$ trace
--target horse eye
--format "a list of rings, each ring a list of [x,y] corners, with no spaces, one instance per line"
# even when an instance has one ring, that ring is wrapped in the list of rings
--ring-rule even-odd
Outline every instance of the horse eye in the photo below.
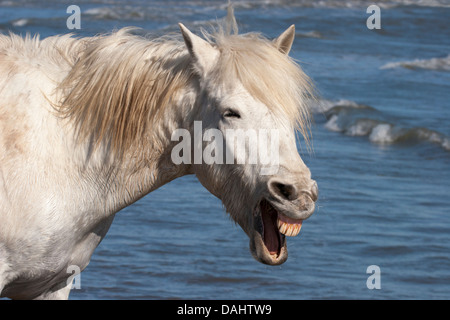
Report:
[[[224,117],[233,118],[241,118],[240,114],[237,112],[233,110],[229,110],[231,109],[228,110],[227,109],[223,115]]]

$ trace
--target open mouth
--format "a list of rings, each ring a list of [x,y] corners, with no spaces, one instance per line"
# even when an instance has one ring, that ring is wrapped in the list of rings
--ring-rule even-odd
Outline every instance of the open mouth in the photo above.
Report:
[[[286,236],[295,236],[299,234],[303,220],[298,220],[290,218],[277,211],[266,199],[263,199],[257,207],[255,219],[258,223],[255,223],[255,228],[259,239],[255,244],[264,248],[256,248],[257,254],[261,262],[269,264],[281,264],[287,259]]]

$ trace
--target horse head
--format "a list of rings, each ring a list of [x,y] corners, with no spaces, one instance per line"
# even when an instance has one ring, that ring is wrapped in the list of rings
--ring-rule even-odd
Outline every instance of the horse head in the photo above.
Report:
[[[310,81],[299,66],[288,56],[295,36],[294,25],[289,28],[273,41],[268,40],[257,34],[238,35],[236,30],[232,35],[229,30],[238,29],[232,26],[228,31],[220,30],[212,35],[205,34],[206,40],[196,35],[180,24],[181,31],[192,62],[192,67],[200,80],[194,118],[200,120],[203,137],[200,144],[205,150],[213,144],[215,151],[211,153],[216,161],[203,161],[192,165],[192,171],[210,192],[221,199],[228,213],[242,228],[250,238],[250,249],[254,257],[260,262],[271,265],[281,264],[287,260],[286,236],[298,235],[303,221],[313,213],[318,195],[317,183],[311,179],[311,172],[298,154],[295,131],[299,131],[308,138],[308,113],[305,102],[311,93]],[[255,162],[248,160],[257,154]],[[236,143],[242,135],[241,143]],[[207,141],[212,142],[205,148]]]

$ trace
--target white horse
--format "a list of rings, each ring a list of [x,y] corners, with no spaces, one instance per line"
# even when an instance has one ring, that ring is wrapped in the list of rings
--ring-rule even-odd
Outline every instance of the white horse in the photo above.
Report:
[[[295,131],[308,135],[308,112],[305,102],[311,93],[308,78],[288,55],[295,36],[294,25],[272,41],[254,33],[238,35],[232,11],[226,19],[226,25],[201,38],[180,24],[183,40],[165,37],[153,40],[133,35],[126,28],[110,35],[75,39],[68,35],[51,37],[41,40],[37,37],[0,36],[0,296],[16,299],[67,299],[71,288],[69,266],[77,266],[81,271],[87,266],[93,252],[107,232],[117,212],[159,187],[180,176],[194,174],[211,193],[221,199],[227,211],[249,236],[251,253],[258,261],[271,265],[281,264],[288,258],[285,235],[292,236],[299,232],[302,222],[313,213],[318,192],[317,185],[297,151]],[[174,164],[170,152],[178,142],[170,139],[174,130],[182,128],[192,133],[194,120],[202,121],[204,131],[213,128],[223,132],[228,129],[277,128],[280,137],[278,170],[270,175],[260,175],[261,164]]]

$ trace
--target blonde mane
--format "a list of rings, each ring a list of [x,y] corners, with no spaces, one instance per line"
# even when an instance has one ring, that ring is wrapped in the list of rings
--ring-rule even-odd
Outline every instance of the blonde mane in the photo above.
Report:
[[[191,64],[191,58],[183,41],[168,37],[152,40],[130,34],[128,29],[123,29],[110,35],[83,39],[87,42],[68,75],[58,87],[63,97],[58,107],[60,113],[74,121],[78,130],[78,137],[82,140],[88,139],[95,147],[105,141],[112,151],[121,154],[142,137],[150,125],[160,118],[166,108],[173,104],[178,92],[189,84],[196,76]],[[250,94],[268,106],[275,113],[281,113],[294,121],[307,142],[309,135],[309,115],[305,102],[312,92],[309,79],[292,59],[277,49],[273,42],[255,33],[238,35],[235,19],[231,9],[224,24],[219,24],[218,30],[210,33],[204,32],[205,38],[221,52],[219,60],[212,75],[217,81],[230,86],[238,79]]]
[[[187,85],[193,75],[189,66],[190,59],[181,42],[170,40],[165,41],[157,40],[152,41],[130,34],[128,29],[123,29],[111,35],[97,37],[92,39],[63,82],[59,85],[63,98],[59,106],[61,114],[74,120],[78,130],[78,136],[80,140],[89,139],[94,146],[98,146],[102,141],[106,141],[112,151],[123,151],[127,149],[139,138],[144,134],[149,124],[160,117],[164,108],[170,105],[179,90]]]

